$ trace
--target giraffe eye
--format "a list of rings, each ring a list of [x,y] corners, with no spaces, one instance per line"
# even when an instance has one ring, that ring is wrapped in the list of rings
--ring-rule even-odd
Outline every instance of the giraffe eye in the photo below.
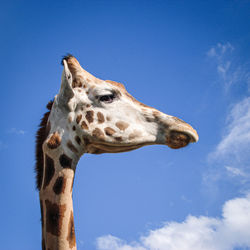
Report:
[[[102,102],[108,103],[112,103],[115,98],[115,94],[108,94],[110,95],[106,95],[100,96],[99,100]]]

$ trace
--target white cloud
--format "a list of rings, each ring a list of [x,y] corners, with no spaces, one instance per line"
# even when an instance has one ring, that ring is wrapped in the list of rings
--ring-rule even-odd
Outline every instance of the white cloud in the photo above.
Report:
[[[248,174],[247,174],[242,170],[238,168],[229,166],[225,166],[225,167],[228,172],[229,173],[233,176],[235,176],[248,177]]]
[[[207,190],[209,189],[212,194],[219,192],[216,182],[229,177],[241,182],[236,182],[239,184],[245,184],[240,186],[241,191],[250,188],[250,156],[249,152],[250,144],[250,97],[245,97],[240,101],[232,105],[226,119],[225,125],[222,129],[223,133],[222,137],[212,152],[208,156],[209,163],[207,170],[203,175],[203,184],[205,184]],[[230,91],[232,95],[235,90],[244,90],[247,95],[250,91],[250,79],[249,62],[245,63],[239,63],[239,59],[234,54],[234,47],[229,43],[221,44],[219,43],[207,52],[207,56],[211,59],[213,59],[217,69],[218,79],[223,85],[226,91]]]
[[[126,242],[118,238],[111,235],[106,235],[108,236],[99,237],[97,240],[97,249],[102,250],[145,250],[145,248],[138,243],[134,243],[126,244]]]
[[[211,48],[210,49],[207,53],[208,58],[215,60],[215,63],[217,68],[217,72],[220,80],[223,84],[225,88],[227,92],[232,86],[242,84],[247,86],[249,92],[250,90],[250,73],[247,65],[239,65],[235,63],[235,59],[233,55],[234,47],[228,42],[224,44],[219,43],[215,46]]]
[[[229,157],[231,156],[239,158],[243,158],[245,153],[247,157],[249,153],[250,143],[250,97],[247,97],[238,103],[234,105],[229,114],[227,120],[227,124],[224,129],[225,133],[222,139],[217,146],[215,150],[210,156],[217,158],[222,157]]]
[[[250,146],[250,97],[246,97],[241,101],[235,104],[231,109],[227,117],[225,126],[223,127],[224,134],[219,142],[215,148],[213,152],[208,155],[208,166],[207,170],[203,175],[203,183],[207,193],[210,189],[211,196],[215,197],[215,194],[219,192],[217,185],[220,180],[231,180],[227,178],[233,178],[234,185],[241,185],[237,186],[242,190],[250,189],[250,156],[249,152]]]
[[[234,49],[234,47],[228,42],[224,44],[219,43],[215,46],[210,49],[207,53],[207,56],[212,58],[214,57],[218,59],[222,59],[220,58],[227,52],[232,52]]]
[[[189,216],[182,223],[174,222],[165,223],[163,227],[155,230],[151,230],[148,235],[140,237],[139,242],[127,243],[120,239],[110,235],[99,237],[97,240],[97,250],[155,250],[191,250],[195,249],[206,250],[232,250],[236,247],[250,247],[250,194],[249,194],[242,198],[238,198],[227,201],[223,206],[221,218],[216,218],[203,216],[199,217]]]
[[[7,133],[12,134],[24,135],[26,132],[26,131],[20,129],[14,128],[12,128],[8,130]]]

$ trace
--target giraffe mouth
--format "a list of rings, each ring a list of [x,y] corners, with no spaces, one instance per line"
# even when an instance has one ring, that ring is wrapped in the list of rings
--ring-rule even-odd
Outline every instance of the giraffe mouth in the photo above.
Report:
[[[92,143],[88,145],[87,149],[87,153],[95,154],[108,153],[118,153],[131,151],[150,144],[147,143],[133,144],[124,145],[118,144],[110,144],[102,142],[95,143]]]

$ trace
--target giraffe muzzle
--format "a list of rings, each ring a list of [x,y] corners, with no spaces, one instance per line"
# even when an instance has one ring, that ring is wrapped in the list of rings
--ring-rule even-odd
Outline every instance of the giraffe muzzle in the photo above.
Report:
[[[170,148],[174,149],[178,149],[186,146],[190,143],[193,143],[198,141],[198,136],[197,132],[193,129],[192,130],[184,131],[174,131],[176,130],[170,131],[170,132],[166,137],[166,143]]]
[[[174,149],[178,149],[186,146],[190,143],[193,143],[198,141],[199,137],[197,132],[192,126],[180,119],[176,117],[172,116],[167,116],[163,121],[166,129],[165,144],[171,148]]]

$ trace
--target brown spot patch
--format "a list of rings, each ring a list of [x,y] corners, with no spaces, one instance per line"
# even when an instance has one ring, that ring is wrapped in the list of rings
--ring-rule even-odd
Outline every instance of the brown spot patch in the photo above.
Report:
[[[58,205],[55,203],[50,202],[49,200],[45,200],[46,208],[46,232],[48,232],[56,236],[60,236],[61,232],[61,229],[65,211],[66,211],[66,205]]]
[[[60,146],[61,142],[61,138],[58,132],[54,132],[50,138],[49,139],[47,143],[48,148],[53,149],[58,148],[56,147]]]
[[[70,140],[68,140],[67,145],[67,146],[72,152],[77,153],[78,153],[78,150],[77,149]]]
[[[92,111],[87,111],[86,114],[86,116],[85,116],[87,120],[89,123],[89,124],[93,122],[93,120],[94,112]]]
[[[154,122],[155,121],[155,117],[153,117],[146,115],[148,116],[145,116],[146,121],[149,122]]]
[[[75,125],[74,127],[73,125],[72,130],[75,131],[76,129]]]
[[[81,122],[82,117],[81,113],[80,115],[78,115],[76,119],[76,123],[79,124],[80,120]]]
[[[57,178],[53,187],[53,189],[55,193],[55,194],[60,195],[58,194],[64,193],[64,192],[66,185],[66,179],[62,176],[61,176]]]
[[[158,111],[153,111],[153,115],[155,119],[155,121],[159,121],[159,119],[161,115],[162,114]]]
[[[75,140],[78,144],[79,146],[81,144],[81,140],[79,136],[75,136]]]
[[[86,107],[88,108],[92,105],[89,104],[87,104]]]
[[[120,141],[118,142],[122,141],[122,137],[114,137],[116,141]]]
[[[75,78],[72,83],[72,87],[74,88],[78,87],[82,87],[82,83],[80,79],[79,78]]]
[[[98,128],[95,128],[93,132],[92,133],[93,137],[98,138],[96,139],[104,140],[104,136],[105,137],[103,132]]]
[[[59,161],[62,167],[65,168],[71,168],[72,166],[72,159],[67,156],[66,154],[62,154],[59,158]]]
[[[153,115],[156,117],[158,117],[162,114],[160,112],[155,110],[154,112],[153,110]]]
[[[88,130],[88,126],[85,121],[82,121],[81,126],[82,129],[87,130]]]
[[[116,132],[115,130],[109,127],[106,127],[104,130],[106,135],[111,136]]]
[[[43,189],[45,189],[49,184],[51,180],[54,175],[55,172],[54,163],[53,159],[51,158],[47,155],[45,157],[45,176]]]
[[[109,116],[106,117],[107,121],[111,121],[111,117]]]
[[[105,120],[103,114],[100,112],[97,113],[98,123],[101,123],[99,124],[103,123]]]
[[[69,243],[69,247],[72,248],[76,245],[75,233],[74,224],[73,211],[71,211],[69,223],[68,228],[68,234],[67,239]]]
[[[117,127],[121,130],[123,131],[127,129],[129,126],[129,124],[125,122],[121,121],[117,122],[116,122],[115,126],[116,124],[116,128]]]

